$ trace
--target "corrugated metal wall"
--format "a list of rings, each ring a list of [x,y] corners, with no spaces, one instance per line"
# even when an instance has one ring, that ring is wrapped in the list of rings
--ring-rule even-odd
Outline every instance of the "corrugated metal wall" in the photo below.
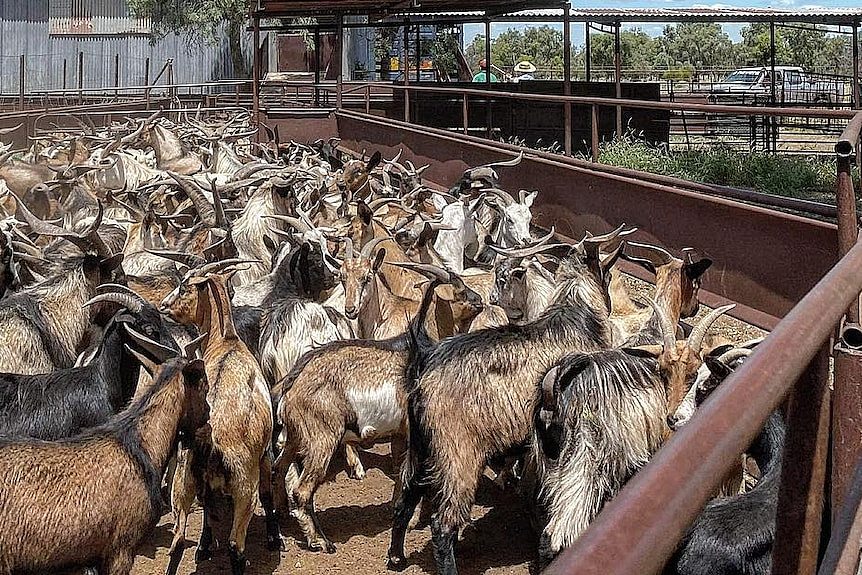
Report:
[[[138,34],[68,35],[49,34],[51,21],[57,22],[58,12],[73,4],[91,4],[92,27],[102,30],[129,29],[130,22],[138,25],[140,21],[129,18],[125,0],[73,0],[0,0],[0,93],[13,94],[19,91],[19,57],[25,55],[26,91],[32,91],[63,88],[64,58],[66,62],[66,84],[70,89],[78,86],[78,52],[83,53],[83,84],[86,89],[114,85],[115,54],[119,54],[120,62],[119,70],[120,86],[143,85],[146,57],[151,59],[151,80],[169,57],[174,59],[174,78],[177,83],[193,83],[235,77],[226,36],[222,45],[188,48],[184,38],[171,35],[151,46],[149,36]],[[250,61],[250,42],[245,41],[246,60]],[[56,2],[50,9],[49,2]]]

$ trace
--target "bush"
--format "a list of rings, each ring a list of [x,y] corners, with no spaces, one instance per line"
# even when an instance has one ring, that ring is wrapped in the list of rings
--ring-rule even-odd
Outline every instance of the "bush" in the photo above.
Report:
[[[765,193],[833,203],[836,180],[836,164],[833,158],[814,156],[783,156],[760,152],[743,153],[723,147],[715,147],[676,152],[669,151],[666,145],[653,145],[642,140],[630,131],[625,136],[601,144],[599,159],[602,163],[705,183],[752,189]],[[859,190],[859,173],[853,175],[855,184]]]

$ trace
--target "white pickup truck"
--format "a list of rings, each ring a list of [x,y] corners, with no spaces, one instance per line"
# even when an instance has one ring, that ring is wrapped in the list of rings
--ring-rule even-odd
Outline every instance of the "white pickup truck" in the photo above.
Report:
[[[776,66],[775,71],[776,78],[775,97],[777,103],[794,104],[829,104],[841,102],[845,88],[843,79],[819,79],[806,74],[801,67]],[[749,103],[769,103],[772,91],[772,72],[770,67],[751,67],[738,69],[732,72],[720,82],[711,86],[709,100],[716,103],[736,102]]]

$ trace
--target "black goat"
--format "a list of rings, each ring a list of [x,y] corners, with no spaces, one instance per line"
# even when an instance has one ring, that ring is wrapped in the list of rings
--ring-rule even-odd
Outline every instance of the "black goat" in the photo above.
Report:
[[[135,302],[125,294],[112,293],[99,296],[92,301],[127,301],[127,305],[139,313],[133,315],[123,309],[115,315],[106,327],[104,337],[94,356],[87,366],[58,370],[49,374],[33,375],[0,374],[0,436],[14,436],[53,440],[69,437],[85,429],[102,424],[126,407],[136,391],[139,374],[140,362],[124,345],[133,343],[125,326],[130,326],[159,341],[165,342],[167,337],[159,315],[149,304]]]
[[[780,411],[775,411],[768,418],[764,427],[747,452],[756,461],[762,477],[751,491],[734,496],[717,498],[709,503],[682,540],[679,548],[666,567],[664,575],[768,575],[771,570],[772,551],[775,534],[775,521],[785,436],[785,425]],[[724,379],[732,370],[720,361],[708,358],[707,363],[714,377]]]

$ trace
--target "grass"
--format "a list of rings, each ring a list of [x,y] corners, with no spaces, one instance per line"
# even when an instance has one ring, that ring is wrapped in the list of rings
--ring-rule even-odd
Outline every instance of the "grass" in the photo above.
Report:
[[[783,156],[760,152],[743,153],[725,147],[714,147],[681,151],[669,151],[666,146],[647,143],[630,132],[623,137],[601,144],[599,159],[602,163],[705,183],[752,189],[764,193],[818,201],[835,204],[836,163],[834,158],[814,156]],[[854,169],[854,185],[859,189],[859,173]]]

